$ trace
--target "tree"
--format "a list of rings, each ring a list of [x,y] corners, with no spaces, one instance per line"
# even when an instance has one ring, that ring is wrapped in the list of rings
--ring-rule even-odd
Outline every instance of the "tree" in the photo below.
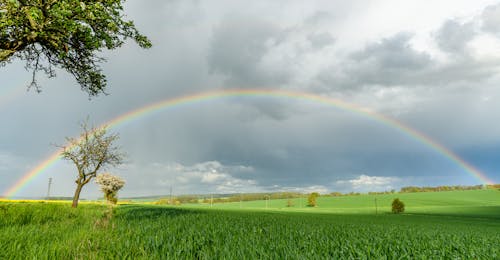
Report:
[[[397,198],[393,200],[392,205],[392,213],[396,214],[403,213],[405,209],[405,207],[404,203]]]
[[[118,199],[117,198],[117,192],[124,186],[125,182],[124,180],[117,176],[112,175],[108,173],[104,173],[102,174],[98,174],[95,182],[100,185],[101,190],[104,194],[104,196],[107,201],[112,204],[116,204]]]
[[[316,202],[317,197],[321,196],[318,194],[320,193],[314,192],[312,193],[310,193],[308,197],[308,206],[311,207],[316,207],[317,205],[317,200]]]
[[[96,54],[105,49],[114,49],[121,46],[127,38],[132,38],[141,48],[150,48],[152,44],[147,37],[139,33],[132,21],[124,20],[123,7],[124,0],[0,0],[0,66],[10,62],[14,57],[26,61],[26,68],[32,71],[32,81],[30,86],[40,91],[36,81],[36,73],[41,71],[50,77],[55,77],[54,67],[63,69],[73,75],[83,90],[92,97],[105,92],[106,78],[99,66],[105,59]]]
[[[84,185],[97,175],[98,171],[105,169],[110,166],[115,166],[122,163],[125,155],[119,151],[119,147],[114,144],[119,138],[118,134],[108,134],[106,126],[98,128],[93,127],[89,128],[86,120],[80,124],[83,131],[78,138],[66,137],[67,145],[61,146],[62,150],[61,154],[62,158],[72,161],[75,165],[78,171],[78,175],[76,181],[77,186],[74,194],[72,207],[76,208],[78,204],[79,196]]]

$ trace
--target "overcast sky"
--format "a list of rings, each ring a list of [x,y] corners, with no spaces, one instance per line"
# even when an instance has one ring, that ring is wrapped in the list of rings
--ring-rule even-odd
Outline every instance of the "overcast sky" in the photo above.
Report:
[[[477,168],[496,183],[500,183],[500,1],[465,0],[441,1],[211,1],[128,0],[124,13],[153,41],[153,48],[144,51],[131,41],[116,51],[102,53],[108,60],[102,67],[108,78],[108,95],[91,99],[81,90],[73,78],[59,70],[56,78],[48,79],[39,73],[42,93],[25,90],[31,75],[19,60],[0,68],[0,194],[57,150],[52,144],[63,144],[66,136],[78,136],[78,122],[88,117],[97,126],[126,112],[154,102],[210,90],[259,88],[301,91],[354,103],[393,118],[421,132],[446,147]],[[120,135],[119,144],[128,155],[127,164],[108,170],[128,181],[120,196],[168,195],[171,185],[175,194],[275,191],[327,192],[336,191],[383,191],[410,185],[475,185],[481,182],[441,154],[391,127],[358,114],[302,100],[266,97],[218,99],[165,110],[110,129]],[[59,161],[37,177],[15,195],[20,196],[46,196],[48,178],[53,178],[52,195],[72,196],[77,171],[69,162]],[[82,198],[94,198],[101,195],[93,182],[84,188]]]

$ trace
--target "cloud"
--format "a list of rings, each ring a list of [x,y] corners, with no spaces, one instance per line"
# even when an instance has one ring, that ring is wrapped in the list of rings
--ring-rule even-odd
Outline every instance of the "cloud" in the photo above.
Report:
[[[228,15],[217,24],[213,30],[207,57],[209,72],[224,78],[226,87],[235,88],[285,88],[304,84],[303,79],[307,77],[311,70],[321,61],[334,45],[336,41],[335,36],[326,28],[313,26],[321,21],[325,15],[317,13],[292,23],[284,23],[265,16],[257,18],[246,15]]]
[[[394,177],[371,176],[365,175],[360,175],[358,178],[349,180],[340,180],[335,183],[342,186],[348,185],[353,189],[359,191],[377,191],[394,189],[396,184],[400,182],[400,178]]]
[[[371,43],[361,50],[356,51],[352,53],[344,60],[336,63],[327,69],[322,71],[318,74],[317,79],[325,88],[335,91],[356,91],[368,86],[379,85],[377,86],[413,85],[418,82],[422,73],[432,65],[432,61],[430,55],[424,52],[413,49],[410,43],[412,35],[408,33],[400,33],[393,36],[374,43]]]
[[[190,165],[186,165],[179,163],[155,163],[141,166],[137,165],[129,165],[124,173],[127,180],[129,193],[133,193],[134,190],[140,190],[149,187],[151,193],[160,195],[165,194],[170,187],[174,189],[176,194],[211,193],[231,193],[257,191],[259,188],[256,181],[251,178],[254,171],[252,167],[240,165],[224,165],[217,161],[207,161]],[[144,179],[137,173],[139,170],[150,177]],[[234,175],[246,176],[246,178],[235,177]]]
[[[498,74],[500,67],[500,58],[493,56],[488,57],[476,55],[477,51],[471,45],[478,36],[479,32],[476,25],[479,21],[473,20],[463,23],[456,20],[446,20],[435,33],[429,35],[431,40],[440,50],[449,56],[445,58],[435,54],[434,49],[418,49],[413,45],[414,33],[401,32],[374,42],[369,42],[364,48],[353,51],[344,58],[337,61],[332,61],[330,65],[320,70],[313,80],[314,84],[313,91],[325,93],[332,93],[369,95],[381,89],[395,89],[408,88],[432,89],[439,92],[444,92],[465,87],[471,88],[478,87],[492,77]]]
[[[486,32],[488,32],[499,35],[500,31],[500,4],[496,5],[493,5],[486,7],[483,11],[481,15],[482,23],[482,29]]]
[[[277,26],[270,22],[249,17],[240,17],[228,16],[214,29],[211,43],[209,49],[208,60],[209,68],[212,73],[217,73],[223,75],[226,79],[226,84],[231,87],[255,87],[278,86],[287,82],[289,77],[287,70],[282,70],[279,68],[267,65],[265,61],[266,55],[270,54],[271,49],[282,41],[284,36],[284,31]]]
[[[320,33],[312,33],[307,35],[307,38],[311,44],[313,49],[321,49],[327,46],[334,44],[335,40],[335,39],[330,33],[326,32],[322,32]]]
[[[454,54],[463,55],[466,51],[466,47],[469,42],[475,37],[476,33],[475,27],[472,22],[464,23],[462,24],[455,20],[447,20],[441,27],[438,31],[435,37],[437,45],[441,48],[440,49],[446,52]]]
[[[270,187],[265,187],[265,191],[266,190],[274,192],[289,192],[308,193],[317,192],[321,194],[325,194],[330,192],[329,188],[325,186],[321,185],[303,186],[286,186],[274,185]]]

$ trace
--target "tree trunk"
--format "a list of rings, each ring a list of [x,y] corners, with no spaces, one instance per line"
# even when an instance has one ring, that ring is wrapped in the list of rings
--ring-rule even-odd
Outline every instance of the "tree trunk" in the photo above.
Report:
[[[74,197],[73,198],[72,207],[75,208],[79,205],[78,204],[80,193],[83,187],[83,184],[77,183],[77,187],[75,191]]]

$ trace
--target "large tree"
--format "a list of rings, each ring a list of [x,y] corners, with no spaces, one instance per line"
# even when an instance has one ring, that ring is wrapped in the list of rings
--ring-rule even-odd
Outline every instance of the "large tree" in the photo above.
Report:
[[[54,67],[62,68],[73,75],[83,90],[91,96],[95,96],[101,93],[105,93],[106,79],[99,65],[104,59],[96,54],[104,49],[114,49],[121,46],[127,38],[132,38],[142,48],[151,48],[151,42],[143,35],[139,33],[132,21],[124,20],[123,7],[124,0],[0,0],[0,66],[5,64],[16,58],[26,61],[26,68],[32,70],[32,82],[30,86],[40,90],[36,80],[36,73],[42,71],[50,77],[55,76]]]
[[[78,138],[68,137],[66,139],[68,144],[61,146],[62,150],[61,154],[64,159],[72,161],[77,168],[78,174],[76,181],[77,186],[74,194],[72,207],[77,207],[80,194],[82,189],[85,184],[89,183],[92,178],[96,177],[99,171],[105,169],[109,166],[115,166],[123,163],[124,155],[115,143],[119,137],[118,134],[109,134],[106,127],[88,127],[87,121],[83,121],[81,125],[83,131]]]

